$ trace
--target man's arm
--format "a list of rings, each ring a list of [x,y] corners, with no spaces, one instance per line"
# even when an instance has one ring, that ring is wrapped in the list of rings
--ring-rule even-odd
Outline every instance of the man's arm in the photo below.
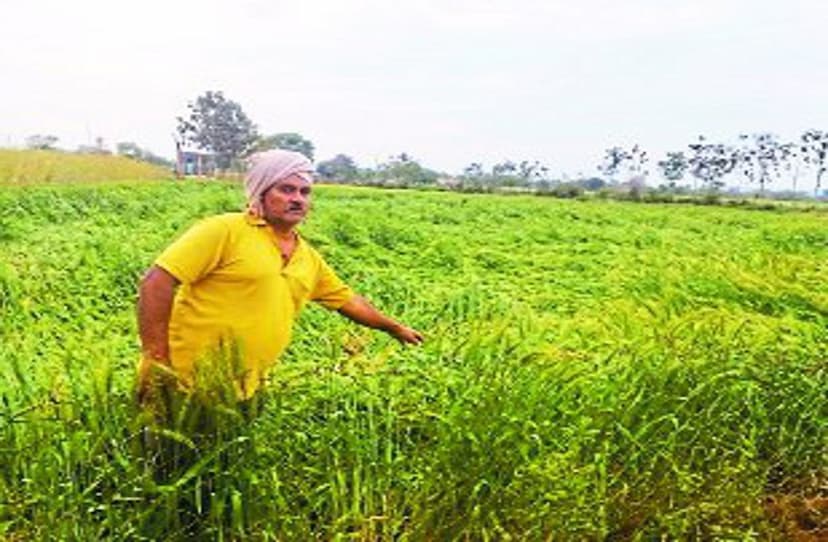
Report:
[[[356,295],[344,305],[337,310],[351,320],[367,327],[384,331],[402,343],[413,344],[421,344],[424,338],[421,333],[413,329],[399,323],[380,312],[366,300],[360,296]]]
[[[150,371],[153,363],[169,364],[169,324],[175,291],[179,281],[167,271],[157,266],[153,266],[145,275],[140,284],[137,309],[139,333],[142,346],[142,359],[139,371],[139,399],[146,393],[149,382]]]

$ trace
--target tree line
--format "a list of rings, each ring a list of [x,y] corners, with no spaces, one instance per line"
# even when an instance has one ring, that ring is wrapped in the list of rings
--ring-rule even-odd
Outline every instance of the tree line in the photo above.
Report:
[[[504,160],[487,168],[480,162],[472,162],[458,175],[446,175],[424,166],[408,153],[395,154],[374,168],[359,168],[351,156],[342,153],[317,163],[317,173],[322,179],[333,182],[401,186],[439,185],[445,188],[468,190],[520,189],[571,195],[584,190],[594,191],[609,187],[620,187],[635,191],[654,190],[647,186],[651,163],[649,153],[637,144],[630,147],[614,146],[606,150],[597,170],[601,176],[584,176],[572,182],[551,178],[551,167],[533,160]],[[714,142],[701,135],[684,150],[670,151],[654,165],[666,182],[655,189],[664,192],[694,191],[717,194],[725,188],[725,179],[738,176],[755,186],[760,194],[785,175],[793,179],[792,194],[798,191],[797,183],[806,170],[813,172],[815,183],[814,195],[819,196],[828,163],[828,132],[813,129],[805,132],[795,141],[782,141],[771,133],[741,134],[736,145]],[[314,160],[314,145],[298,133],[261,135],[238,103],[228,99],[220,92],[209,91],[188,104],[188,116],[178,118],[178,133],[183,141],[215,153],[219,168],[226,169],[253,152],[273,148],[296,150]],[[678,185],[682,181],[689,182],[692,188]]]
[[[725,187],[725,179],[739,178],[756,187],[758,194],[765,194],[769,184],[777,185],[784,175],[792,181],[790,195],[797,195],[801,176],[809,172],[814,180],[814,197],[821,196],[824,176],[828,167],[828,131],[812,129],[804,132],[794,141],[783,141],[771,133],[740,134],[736,144],[714,142],[702,135],[681,150],[667,152],[654,166],[666,182],[654,188],[647,185],[652,165],[650,154],[638,143],[630,147],[614,146],[606,149],[595,176],[580,175],[576,180],[553,179],[550,167],[535,160],[504,160],[486,168],[482,162],[472,162],[458,175],[448,175],[426,167],[408,153],[402,152],[371,168],[359,168],[352,157],[342,153],[316,164],[318,177],[330,182],[391,186],[419,186],[438,185],[443,188],[469,191],[524,190],[563,196],[574,196],[586,191],[609,189],[628,192],[633,195],[643,192],[719,194]],[[221,91],[208,91],[187,104],[187,114],[177,117],[177,143],[196,147],[211,154],[218,169],[223,171],[242,170],[245,158],[254,152],[277,148],[298,151],[314,161],[315,147],[311,141],[296,132],[261,134],[239,103],[227,98]],[[116,144],[117,154],[170,167],[173,163],[129,141]],[[46,149],[55,148],[57,137],[49,135],[34,135],[27,139],[28,148]],[[99,137],[95,146],[80,146],[76,152],[109,153]]]
[[[173,162],[168,159],[140,146],[133,142],[118,142],[115,146],[115,154],[169,168],[173,167]],[[42,150],[55,151],[62,150],[57,147],[59,137],[49,134],[36,134],[27,137],[25,141],[26,148],[32,150]],[[102,137],[97,137],[93,145],[79,145],[73,152],[79,154],[112,155],[113,151],[109,149]]]
[[[785,142],[770,133],[740,134],[736,145],[713,142],[702,136],[688,145],[686,151],[672,151],[656,164],[669,188],[675,188],[678,182],[689,176],[693,182],[694,188],[702,188],[715,193],[725,187],[724,179],[731,175],[740,176],[750,184],[758,186],[759,194],[764,193],[768,184],[781,180],[783,175],[792,179],[792,192],[798,192],[797,183],[804,170],[811,170],[814,176],[814,195],[819,196],[825,172],[828,167],[828,132],[812,129],[802,133],[797,140]],[[649,172],[647,168],[649,156],[640,146],[635,145],[628,150],[622,147],[612,147],[606,150],[604,160],[598,169],[611,178],[626,172],[630,179],[645,180]]]

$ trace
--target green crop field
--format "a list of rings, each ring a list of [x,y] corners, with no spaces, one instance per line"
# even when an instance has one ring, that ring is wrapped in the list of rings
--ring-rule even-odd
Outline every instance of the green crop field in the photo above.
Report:
[[[784,540],[828,535],[828,213],[789,210],[763,211],[682,205],[662,205],[318,186],[314,210],[303,231],[345,280],[381,308],[424,332],[428,340],[421,348],[407,348],[317,307],[307,307],[254,417],[234,409],[233,400],[188,403],[178,425],[153,436],[188,458],[160,478],[146,461],[145,419],[133,402],[133,375],[139,353],[134,313],[137,280],[164,246],[202,216],[241,208],[241,188],[228,182],[165,182],[0,187],[0,537],[12,540],[182,540],[197,536],[217,540]],[[191,428],[195,418],[211,421],[209,434]]]
[[[63,182],[98,182],[159,179],[171,174],[163,168],[123,156],[92,154],[80,154],[50,150],[20,150],[0,149],[0,185]]]

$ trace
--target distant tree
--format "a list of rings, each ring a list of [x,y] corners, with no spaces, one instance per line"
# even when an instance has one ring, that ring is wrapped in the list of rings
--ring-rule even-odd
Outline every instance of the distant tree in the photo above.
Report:
[[[481,163],[473,162],[464,169],[461,177],[464,185],[480,188],[486,187],[490,188],[498,186],[522,186],[546,184],[549,168],[538,161],[523,160],[519,162],[505,160],[493,165],[490,172],[486,171]]]
[[[507,159],[506,161],[493,165],[492,170],[492,175],[496,177],[502,177],[513,176],[517,171],[517,164]]]
[[[171,160],[167,158],[157,155],[148,150],[144,150],[141,160],[171,169],[175,167],[175,163]]]
[[[800,167],[802,162],[802,158],[799,151],[799,144],[792,142],[781,143],[779,149],[779,159],[780,169],[783,169],[791,177],[792,183],[791,193],[796,194],[797,190],[797,184],[800,172]]]
[[[646,165],[649,161],[649,157],[647,152],[637,144],[635,143],[628,153],[628,170],[632,181],[633,180],[639,180],[643,186],[644,181],[649,174]]]
[[[254,143],[252,147],[252,151],[261,151],[275,149],[280,149],[294,151],[304,154],[308,159],[313,160],[315,149],[313,143],[297,133],[279,133],[272,135],[259,137]]]
[[[578,184],[567,181],[556,185],[552,188],[551,184],[544,192],[559,198],[576,198],[582,196],[584,192],[584,188]]]
[[[116,145],[116,153],[121,156],[129,157],[135,159],[141,159],[143,155],[144,151],[136,144],[132,142],[117,142]]]
[[[518,164],[510,160],[506,160],[502,162],[494,164],[491,171],[491,180],[492,184],[500,186],[516,186],[526,184],[524,180],[520,177]]]
[[[95,138],[95,147],[100,154],[111,154],[111,152],[108,148],[103,137],[99,136]]]
[[[460,178],[460,188],[478,190],[491,186],[493,180],[491,175],[486,172],[482,163],[478,162],[473,162],[464,168]]]
[[[47,135],[35,134],[37,135],[32,135],[26,138],[26,145],[28,149],[45,150],[52,150],[54,149],[59,138],[53,135]]]
[[[804,161],[815,169],[815,187],[814,191],[815,197],[819,196],[822,178],[828,168],[828,132],[812,129],[802,134],[800,151]]]
[[[478,179],[482,178],[485,174],[482,164],[478,162],[473,162],[463,169],[463,177],[470,179]]]
[[[743,141],[743,145],[737,155],[739,165],[742,169],[743,174],[752,182],[759,182],[761,195],[765,193],[766,183],[779,176],[780,167],[786,156],[783,147],[774,135],[769,133],[759,133],[751,135],[743,134],[738,137]]]
[[[525,184],[533,184],[546,179],[549,171],[549,168],[538,161],[531,162],[527,160],[522,160],[518,166],[518,174]]]
[[[604,188],[608,185],[605,180],[599,177],[591,177],[589,178],[581,179],[576,182],[576,184],[586,190],[593,191],[597,191]]]
[[[685,154],[680,151],[676,152],[668,152],[665,160],[659,161],[657,165],[661,170],[663,175],[669,182],[669,188],[675,187],[677,181],[682,179],[689,166]]]
[[[738,153],[731,147],[721,144],[708,143],[704,136],[700,136],[697,143],[688,145],[691,153],[687,161],[690,173],[697,179],[701,180],[703,185],[714,190],[720,189],[723,185],[722,177],[733,171],[738,162]]]
[[[378,170],[370,167],[366,167],[364,168],[358,168],[357,173],[355,178],[355,182],[365,184],[371,184],[379,178],[379,174]]]
[[[645,168],[649,160],[648,153],[641,148],[637,143],[628,150],[619,146],[613,146],[606,150],[602,163],[598,167],[598,171],[615,181],[620,174],[626,173],[627,180],[638,180],[641,184],[650,172]]]
[[[222,169],[228,169],[233,161],[244,155],[251,147],[257,138],[256,127],[244,112],[238,103],[228,99],[219,91],[208,91],[187,105],[189,112],[187,117],[178,117],[178,133],[185,143],[191,143],[200,148],[215,153],[217,166]]]
[[[382,180],[395,182],[405,185],[421,185],[432,184],[437,181],[438,176],[436,172],[422,166],[412,157],[404,152],[397,155],[391,156],[388,161],[379,165],[377,173],[378,177]]]
[[[139,160],[165,167],[173,168],[174,164],[171,160],[157,155],[146,149],[142,148],[133,142],[118,142],[116,145],[116,153],[121,156],[125,156],[135,160]]]
[[[599,171],[611,179],[615,180],[616,176],[620,173],[624,165],[630,158],[629,153],[621,147],[617,146],[613,146],[606,150],[602,163],[598,167]]]
[[[351,157],[344,154],[337,154],[334,158],[317,163],[316,169],[318,176],[323,179],[340,182],[349,182],[357,178],[359,171],[354,161]]]

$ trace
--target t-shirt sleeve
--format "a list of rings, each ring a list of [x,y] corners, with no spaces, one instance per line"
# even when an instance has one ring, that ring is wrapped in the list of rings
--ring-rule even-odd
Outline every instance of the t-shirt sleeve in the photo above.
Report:
[[[169,272],[181,282],[186,284],[196,282],[218,266],[229,236],[229,227],[216,217],[203,220],[193,226],[179,238],[166,248],[156,260],[154,264]]]
[[[320,265],[318,273],[318,277],[315,287],[311,293],[310,299],[321,304],[328,309],[335,310],[339,309],[349,301],[357,294],[338,277],[330,266],[318,255]]]

